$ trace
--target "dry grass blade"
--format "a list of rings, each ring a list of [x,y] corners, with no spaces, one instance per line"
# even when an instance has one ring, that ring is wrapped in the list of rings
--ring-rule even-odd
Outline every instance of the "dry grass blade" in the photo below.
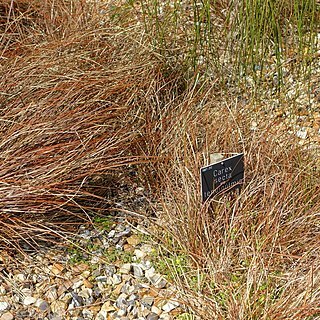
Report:
[[[93,176],[101,174],[105,174],[131,164],[145,162],[147,158],[144,154],[137,152],[141,134],[136,128],[143,128],[140,115],[146,101],[143,92],[147,92],[154,85],[153,78],[157,70],[152,65],[152,59],[144,47],[138,55],[135,46],[139,46],[107,24],[102,25],[90,7],[92,18],[85,21],[85,30],[78,27],[82,18],[74,8],[82,8],[65,1],[39,3],[35,1],[28,3],[23,2],[3,4],[1,11],[7,14],[2,41],[2,59],[0,87],[0,164],[0,204],[2,237],[7,244],[18,239],[28,239],[28,234],[37,234],[38,238],[44,238],[49,229],[43,228],[43,224],[55,225],[58,231],[87,218],[90,212],[105,208],[105,196],[97,193]],[[36,30],[22,18],[28,15],[39,17]],[[26,31],[42,32],[42,39],[25,37]],[[60,27],[53,31],[42,28],[49,23],[46,18]],[[13,43],[11,35],[15,32],[19,32],[20,40]],[[44,15],[45,6],[51,6],[51,17]],[[65,25],[61,25],[65,20],[69,22]]]
[[[170,235],[165,245],[180,248],[181,255],[189,257],[183,273],[178,273],[174,261],[170,273],[185,292],[186,299],[190,304],[189,294],[202,302],[193,306],[204,319],[302,319],[319,313],[319,231],[320,212],[319,173],[314,155],[298,145],[296,140],[288,134],[279,131],[274,123],[268,124],[262,123],[253,132],[250,128],[249,115],[235,106],[215,107],[215,101],[209,92],[196,104],[202,106],[201,110],[189,114],[187,108],[180,107],[173,118],[177,123],[164,139],[168,140],[173,139],[176,144],[167,146],[166,152],[173,155],[173,159],[159,170],[164,189],[158,191],[163,197],[163,223]],[[199,168],[204,164],[203,155],[209,151],[216,152],[245,151],[246,167],[246,185],[239,197],[231,201],[225,198],[200,206]]]

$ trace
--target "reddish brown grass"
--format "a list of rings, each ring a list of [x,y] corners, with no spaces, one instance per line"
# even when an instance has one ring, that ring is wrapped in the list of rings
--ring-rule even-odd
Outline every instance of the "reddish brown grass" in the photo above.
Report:
[[[39,2],[9,2],[1,5],[4,32],[0,48],[2,52],[0,110],[0,163],[0,201],[2,243],[10,244],[20,239],[24,239],[36,229],[39,237],[56,227],[57,232],[65,227],[71,226],[81,219],[87,219],[89,212],[98,210],[106,199],[92,192],[94,188],[92,177],[98,174],[104,174],[128,165],[147,161],[147,154],[141,152],[141,137],[145,124],[143,117],[147,100],[145,95],[156,87],[154,80],[158,73],[157,64],[147,50],[105,23],[101,25],[93,8],[84,8],[69,1]],[[31,16],[32,25],[26,19]],[[35,38],[28,37],[30,32]],[[20,37],[14,36],[17,31]]]
[[[301,147],[292,134],[280,131],[277,122],[267,117],[260,119],[257,128],[251,129],[252,109],[249,104],[239,104],[236,94],[240,91],[231,85],[219,86],[219,79],[212,81],[186,80],[180,67],[166,62],[160,54],[154,55],[139,26],[111,24],[107,11],[103,16],[99,10],[82,2],[60,1],[5,1],[0,6],[1,51],[0,84],[0,224],[2,248],[18,246],[21,239],[32,247],[39,239],[46,240],[58,235],[65,237],[80,223],[90,220],[91,212],[105,212],[107,199],[97,185],[95,177],[125,168],[128,164],[137,164],[138,175],[152,191],[153,200],[161,203],[161,210],[156,211],[165,231],[160,237],[171,255],[185,258],[186,265],[170,265],[176,284],[184,292],[183,299],[204,319],[305,319],[318,317],[320,312],[319,241],[319,169],[316,156],[305,147]],[[200,199],[199,168],[205,164],[205,157],[212,152],[245,152],[246,181],[241,194],[231,201],[224,197],[202,204]]]

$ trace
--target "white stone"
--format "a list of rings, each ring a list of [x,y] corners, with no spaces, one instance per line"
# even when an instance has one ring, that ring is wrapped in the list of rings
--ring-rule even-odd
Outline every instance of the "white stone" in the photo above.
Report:
[[[156,313],[154,314],[160,315],[162,313],[161,309],[157,308],[159,307],[153,306],[151,308],[151,312]]]
[[[6,290],[4,286],[2,285],[0,285],[0,295],[5,295],[6,294]]]
[[[143,269],[145,270],[149,270],[152,266],[151,262],[148,260],[147,260],[142,263],[141,264]]]
[[[79,281],[74,282],[72,286],[72,290],[73,288],[74,290],[80,288],[83,284],[83,280],[79,280]]]
[[[138,264],[133,264],[133,270],[134,276],[138,278],[142,278],[144,276],[144,272],[142,267]]]
[[[114,274],[112,278],[112,283],[113,285],[117,285],[121,283],[122,282],[122,278],[121,275],[115,274]]]
[[[100,259],[98,256],[93,256],[90,262],[91,264],[95,264],[99,263]]]
[[[9,303],[8,303],[4,301],[0,301],[0,311],[4,311],[8,309],[9,309],[10,306]]]
[[[150,280],[155,274],[155,269],[156,268],[153,267],[149,268],[149,269],[145,271],[145,276],[148,280],[152,281]]]
[[[125,263],[127,264],[124,264],[120,267],[119,272],[120,273],[125,274],[129,274],[132,266],[131,265],[130,263]]]
[[[141,244],[140,250],[147,254],[149,254],[153,251],[153,247],[149,244],[143,244],[142,246]]]
[[[256,121],[252,121],[251,124],[250,130],[252,131],[256,131],[258,128],[258,123]]]
[[[115,235],[116,231],[115,230],[111,230],[108,234],[108,238],[113,238]]]
[[[150,281],[156,288],[161,289],[165,287],[167,283],[167,281],[159,274],[157,273],[155,274],[151,277],[149,279]]]
[[[165,313],[161,314],[161,315],[159,319],[160,320],[172,320],[172,318],[169,314]]]
[[[23,288],[22,287],[21,292],[24,296],[32,296],[32,290],[29,288]]]
[[[178,307],[179,307],[180,304],[176,301],[171,300],[167,302],[162,308],[163,311],[167,313],[173,310]]]
[[[138,249],[135,249],[134,251],[134,255],[139,259],[143,259],[147,254],[144,252]]]
[[[298,138],[302,139],[306,139],[308,135],[307,128],[303,127],[304,128],[299,129],[296,134]]]
[[[26,280],[26,276],[24,274],[20,273],[15,275],[14,274],[14,279],[20,282],[25,282]]]
[[[121,309],[117,312],[117,316],[122,317],[126,315],[127,313],[127,311],[123,309]]]
[[[211,164],[214,163],[218,162],[224,159],[224,156],[220,153],[212,153],[214,154],[210,154],[209,159],[209,160]]]
[[[37,299],[31,296],[28,296],[24,298],[23,303],[25,305],[30,305],[35,303]]]
[[[141,301],[142,305],[146,306],[147,308],[149,307],[150,309],[153,304],[154,302],[154,297],[150,296],[144,296]]]

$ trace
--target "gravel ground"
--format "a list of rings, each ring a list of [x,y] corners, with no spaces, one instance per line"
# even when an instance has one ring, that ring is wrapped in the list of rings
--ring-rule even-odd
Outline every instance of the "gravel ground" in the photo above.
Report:
[[[134,319],[145,320],[193,319],[197,318],[188,315],[187,310],[180,300],[181,296],[177,289],[167,281],[165,275],[157,273],[154,257],[156,251],[155,246],[144,233],[141,233],[142,227],[138,225],[135,227],[124,218],[114,223],[111,228],[107,229],[82,227],[74,240],[73,245],[42,250],[30,254],[28,258],[18,257],[14,259],[3,252],[0,255],[1,262],[0,281],[0,320],[21,319],[55,320],[72,319],[76,320],[93,319],[97,320],[110,319]]]

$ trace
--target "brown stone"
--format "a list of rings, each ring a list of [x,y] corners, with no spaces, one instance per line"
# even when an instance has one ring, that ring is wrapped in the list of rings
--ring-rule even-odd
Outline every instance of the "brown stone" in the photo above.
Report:
[[[64,269],[64,266],[58,263],[54,263],[50,268],[51,272],[55,275],[57,275],[61,274]]]
[[[141,243],[141,239],[138,237],[140,236],[134,235],[131,236],[127,238],[127,243],[133,246],[135,246]]]
[[[88,280],[86,279],[83,280],[83,285],[87,288],[93,288],[94,285]]]

